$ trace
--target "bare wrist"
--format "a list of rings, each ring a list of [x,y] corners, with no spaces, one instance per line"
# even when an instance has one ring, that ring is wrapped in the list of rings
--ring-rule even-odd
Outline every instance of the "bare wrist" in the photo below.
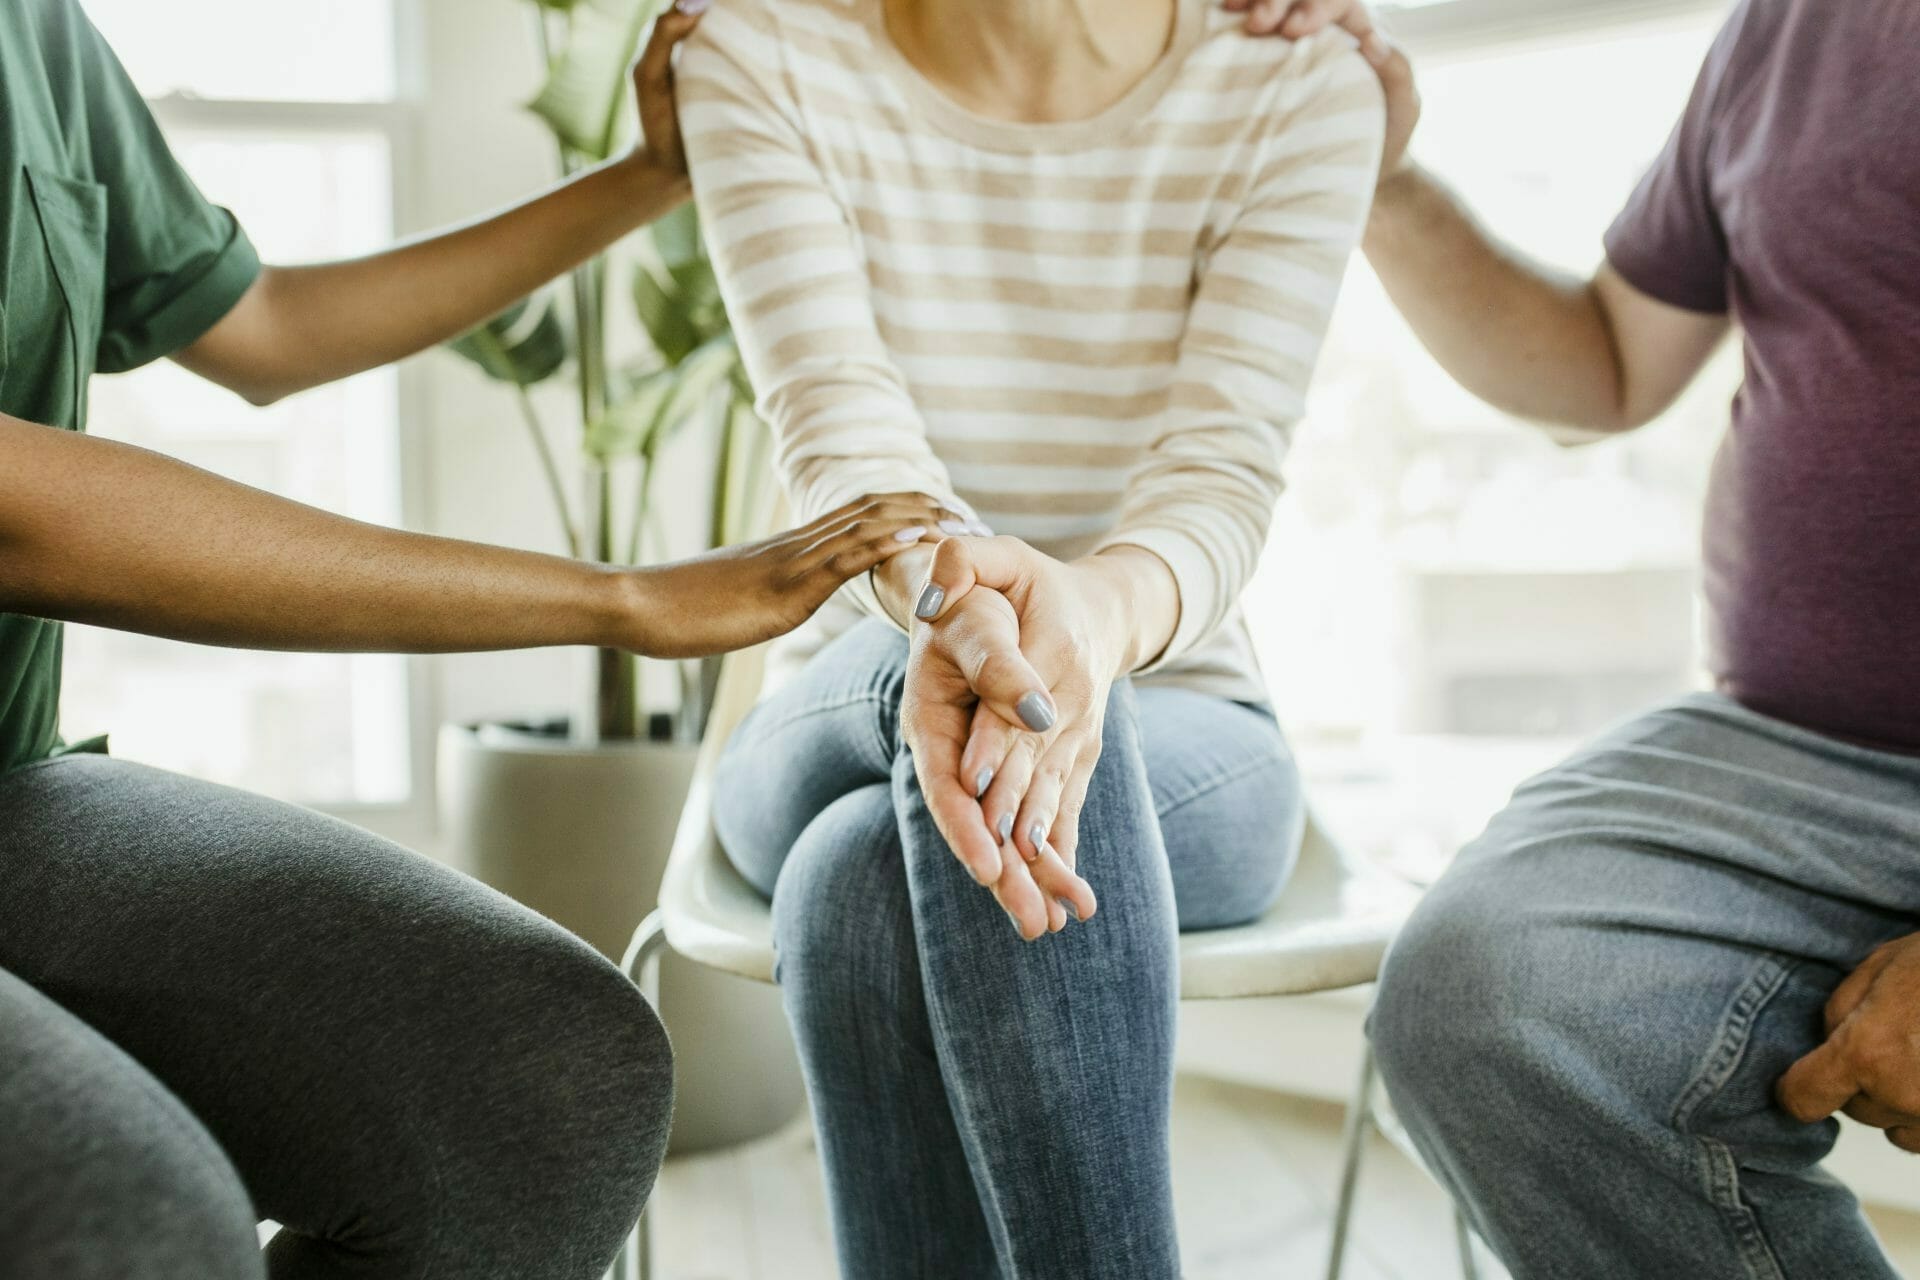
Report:
[[[642,144],[609,167],[618,169],[628,207],[634,211],[637,226],[655,220],[692,197],[691,178],[684,169],[666,165]]]
[[[655,579],[658,570],[617,568],[587,564],[582,567],[589,576],[589,586],[592,644],[598,647],[621,649],[645,656],[658,652],[654,630],[660,611]]]
[[[1105,643],[1105,673],[1116,679],[1126,676],[1152,658],[1155,653],[1146,651],[1149,643],[1143,638],[1142,597],[1139,586],[1140,567],[1135,557],[1152,554],[1125,547],[1109,549],[1074,562],[1071,567],[1081,574],[1086,584],[1085,594],[1095,611],[1095,632]]]
[[[916,598],[931,572],[933,551],[930,546],[921,545],[909,549],[885,561],[869,573],[870,581],[882,610],[898,626],[910,632]]]

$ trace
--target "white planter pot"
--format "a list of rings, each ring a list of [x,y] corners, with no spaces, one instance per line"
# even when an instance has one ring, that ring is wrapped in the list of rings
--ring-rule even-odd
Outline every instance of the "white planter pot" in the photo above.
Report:
[[[695,749],[673,743],[619,743],[585,746],[557,737],[500,726],[446,725],[440,733],[438,762],[440,822],[448,853],[465,871],[579,934],[617,963],[635,928],[653,906],[694,767]],[[676,1155],[737,1144],[778,1130],[798,1115],[805,1099],[796,1056],[775,990],[669,956],[661,968],[661,1011],[675,1048],[678,1096],[671,1142]]]

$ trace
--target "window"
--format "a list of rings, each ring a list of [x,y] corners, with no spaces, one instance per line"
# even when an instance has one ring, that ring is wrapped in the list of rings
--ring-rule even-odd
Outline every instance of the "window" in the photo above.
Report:
[[[1696,540],[1706,473],[1741,372],[1732,342],[1677,406],[1649,428],[1602,443],[1566,450],[1462,391],[1424,352],[1364,262],[1355,262],[1290,463],[1291,493],[1248,607],[1276,702],[1322,803],[1350,841],[1427,874],[1475,833],[1521,777],[1552,762],[1582,736],[1700,682],[1696,635]],[[1601,259],[1600,235],[1664,143],[1722,15],[1696,9],[1676,16],[1530,35],[1525,41],[1456,40],[1419,59],[1425,112],[1414,149],[1499,235],[1536,257],[1584,274]],[[1437,20],[1447,2],[1406,14]],[[1464,10],[1491,0],[1451,0]]]
[[[85,0],[85,7],[153,103],[179,158],[212,200],[232,207],[268,261],[314,261],[361,253],[390,241],[394,224],[396,157],[404,119],[397,104],[397,0],[338,0],[323,6],[260,5],[251,0]],[[413,791],[407,668],[402,658],[239,654],[78,627],[70,634],[63,722],[70,737],[111,731],[115,754],[303,802],[339,806],[401,804]],[[398,376],[387,370],[302,395],[263,412],[165,362],[127,376],[96,380],[90,425],[96,433],[152,447],[244,482],[363,519],[399,523]]]

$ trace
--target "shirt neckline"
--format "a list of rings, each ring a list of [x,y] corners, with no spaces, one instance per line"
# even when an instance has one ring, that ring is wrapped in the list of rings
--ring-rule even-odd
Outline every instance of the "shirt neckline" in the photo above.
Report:
[[[1174,31],[1166,49],[1135,85],[1108,107],[1086,119],[1055,122],[1014,122],[983,116],[957,102],[931,81],[902,52],[887,29],[883,0],[858,0],[873,48],[891,79],[927,119],[944,132],[964,142],[992,150],[1037,150],[1078,148],[1104,139],[1111,140],[1150,111],[1162,98],[1206,30],[1201,7],[1207,0],[1175,0]]]

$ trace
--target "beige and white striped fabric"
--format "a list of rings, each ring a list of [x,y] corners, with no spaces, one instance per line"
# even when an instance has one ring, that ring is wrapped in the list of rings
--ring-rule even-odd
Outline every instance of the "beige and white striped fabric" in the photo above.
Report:
[[[1177,633],[1149,678],[1243,700],[1266,696],[1236,604],[1263,547],[1282,484],[1281,465],[1347,261],[1361,231],[1378,162],[1384,115],[1376,77],[1342,34],[1293,43],[1248,38],[1207,0],[1182,0],[1167,55],[1131,93],[1094,119],[1063,124],[1015,125],[970,114],[918,74],[887,36],[880,0],[720,0],[681,55],[676,82],[694,183],[715,262],[797,517],[807,520],[863,493],[915,489],[953,498],[996,529],[1066,559],[1120,543],[1148,548],[1172,566],[1182,597]],[[788,670],[877,603],[862,583],[783,644],[773,666]]]

